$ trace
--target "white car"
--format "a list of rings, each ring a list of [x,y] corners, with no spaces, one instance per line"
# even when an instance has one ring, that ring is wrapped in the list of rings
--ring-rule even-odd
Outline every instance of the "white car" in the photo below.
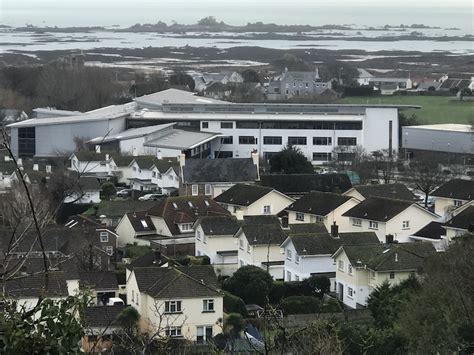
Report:
[[[123,300],[120,298],[114,297],[112,297],[108,299],[107,306],[122,305],[124,305],[125,304]]]
[[[161,194],[146,194],[146,195],[139,197],[138,200],[143,201],[152,201],[152,200],[156,201],[162,198],[164,196]]]

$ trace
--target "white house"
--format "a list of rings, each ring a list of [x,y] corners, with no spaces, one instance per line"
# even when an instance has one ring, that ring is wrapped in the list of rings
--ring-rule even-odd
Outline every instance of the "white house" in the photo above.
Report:
[[[80,204],[91,203],[96,204],[101,201],[100,196],[101,187],[99,183],[97,178],[91,176],[89,177],[85,176],[83,177],[79,177],[78,183],[78,187],[72,191],[65,197],[64,202],[67,203],[75,203]]]
[[[110,153],[100,153],[100,149],[98,149],[98,152],[87,151],[75,152],[69,157],[70,163],[69,169],[73,171],[77,172],[82,176],[95,176],[99,178],[106,178],[114,176],[117,172],[117,167]]]
[[[283,280],[284,256],[281,252],[280,245],[286,238],[286,234],[281,228],[279,224],[261,224],[257,225],[251,224],[241,226],[235,235],[237,241],[238,251],[238,257],[239,267],[249,265],[253,265],[261,268],[269,272],[272,277],[276,280]]]
[[[295,200],[271,188],[248,184],[236,184],[215,198],[216,203],[217,202],[224,208],[239,219],[241,219],[245,216],[258,215],[276,215],[283,210]]]
[[[375,232],[381,242],[385,242],[387,235],[392,235],[395,241],[402,242],[409,242],[409,236],[431,222],[439,219],[439,216],[427,210],[411,201],[398,200],[376,197],[369,197],[342,215],[346,220],[342,225],[341,230],[348,231],[371,231]]]
[[[387,281],[391,284],[396,284],[407,279],[411,276],[416,276],[422,267],[425,258],[436,251],[430,243],[401,243],[399,244],[383,244],[361,245],[342,246],[332,255],[336,265],[336,292],[339,299],[347,306],[351,308],[362,308],[366,306],[368,297],[374,289],[385,281]]]
[[[200,343],[206,343],[213,337],[222,332],[223,308],[223,294],[218,288],[218,281],[211,266],[193,266],[191,267],[137,267],[132,270],[127,280],[127,302],[141,314],[140,324],[141,330],[152,334],[157,333],[172,337],[183,338]]]
[[[140,212],[130,212],[125,214],[120,221],[116,228],[116,232],[119,236],[118,241],[118,245],[122,247],[128,244],[144,245],[149,246],[150,244],[149,238],[157,237],[156,233],[156,229],[150,217],[146,211],[142,211]]]
[[[471,202],[460,207],[453,212],[453,217],[443,225],[446,230],[446,236],[448,244],[453,242],[455,238],[463,235],[469,233],[474,233],[474,202]]]
[[[361,185],[355,186],[342,194],[344,195],[353,197],[360,201],[362,201],[371,196],[374,197],[381,197],[404,200],[411,201],[415,201],[415,197],[413,193],[403,184],[399,183],[393,183],[391,184],[367,185]]]
[[[346,220],[342,215],[360,202],[356,198],[327,192],[311,192],[297,200],[285,209],[288,213],[288,220],[289,224],[306,223],[312,223],[316,222],[323,223],[326,227],[329,231],[335,222],[339,227],[341,231],[349,231]]]
[[[454,210],[470,201],[474,200],[474,180],[457,179],[453,179],[443,184],[430,195],[434,197],[435,213],[442,216],[444,222],[450,219]]]

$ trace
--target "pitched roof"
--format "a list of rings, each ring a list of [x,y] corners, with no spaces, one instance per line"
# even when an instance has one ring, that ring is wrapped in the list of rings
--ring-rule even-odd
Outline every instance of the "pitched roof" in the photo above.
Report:
[[[79,184],[80,188],[84,191],[96,191],[101,189],[101,187],[99,183],[97,178],[93,177],[80,177],[79,180]]]
[[[135,232],[141,232],[154,231],[156,230],[155,226],[152,221],[152,220],[146,211],[141,211],[143,212],[131,212],[126,214],[130,223],[133,228]]]
[[[232,216],[208,216],[199,218],[199,222],[203,230],[206,235],[234,235],[238,231],[239,227],[238,222],[236,218]]]
[[[304,194],[312,191],[333,192],[337,192],[342,193],[353,187],[347,174],[273,174],[271,175],[261,175],[261,185],[271,187],[280,192],[286,194]]]
[[[216,202],[241,206],[249,206],[261,198],[269,193],[274,190],[272,188],[254,185],[246,184],[236,184],[215,198]]]
[[[114,156],[114,160],[115,164],[119,167],[126,167],[130,165],[130,164],[134,159],[134,157],[132,156],[122,156],[116,155],[118,156]]]
[[[155,298],[164,298],[166,299],[179,297],[186,298],[214,296],[220,296],[221,294],[217,288],[218,282],[214,272],[212,266],[193,266],[191,267],[183,267],[179,268],[173,267],[156,267],[134,268],[134,272],[140,292],[143,292]]]
[[[257,224],[260,225],[269,224],[273,224],[280,225],[280,221],[278,217],[274,215],[248,215],[250,216],[245,216],[244,215],[243,220],[239,221],[242,225],[253,225]]]
[[[371,197],[380,197],[396,199],[414,201],[415,197],[411,191],[403,184],[397,183],[391,184],[369,185],[363,185],[355,186],[354,189],[358,191],[364,198]]]
[[[445,226],[448,227],[468,230],[470,232],[474,231],[474,205],[470,206],[461,212],[459,213],[446,223]]]
[[[453,179],[448,181],[443,184],[431,194],[432,196],[463,200],[469,201],[474,199],[474,180],[457,179]]]
[[[431,243],[404,243],[402,244],[381,244],[349,246],[343,246],[342,248],[346,254],[349,260],[354,267],[364,267],[365,264],[369,269],[377,271],[385,271],[383,272],[402,270],[416,270],[422,267],[425,258],[432,254],[437,253]]]
[[[152,207],[158,203],[155,201],[150,201],[128,200],[116,200],[112,201],[101,201],[98,206],[96,212],[97,216],[104,215],[108,217],[121,217],[129,212],[140,212],[149,210]]]
[[[413,234],[413,236],[431,239],[437,240],[441,239],[441,236],[446,235],[446,231],[443,227],[443,223],[434,221],[429,223],[425,226]]]
[[[257,178],[257,167],[253,162],[252,158],[235,158],[231,159],[188,159],[183,168],[184,179],[185,183],[221,182],[232,182],[236,183],[241,182],[254,182]]]
[[[289,235],[295,234],[312,233],[326,233],[328,232],[324,224],[325,223],[300,223],[296,224],[291,224],[288,226],[289,230],[285,232]]]
[[[176,158],[166,157],[161,158],[163,159],[159,159],[155,160],[154,165],[158,170],[160,173],[164,173],[168,171],[170,167],[176,170],[177,167],[179,167],[179,163],[177,159]]]
[[[115,305],[111,306],[94,306],[85,308],[84,317],[85,317],[84,322],[88,327],[113,327],[119,325],[117,319],[118,315],[125,309],[129,306],[123,305]]]
[[[12,173],[16,171],[16,167],[13,161],[0,161],[0,173],[2,173],[4,175],[9,175],[14,174]]]
[[[375,244],[379,242],[376,232],[346,232],[344,233],[338,233],[338,237],[341,241],[341,245],[356,245],[371,244]]]
[[[168,262],[168,258],[160,253],[159,251],[153,250],[148,253],[138,257],[135,259],[129,264],[128,263],[126,267],[131,270],[137,267],[159,267],[163,265]]]
[[[115,272],[109,271],[84,271],[79,273],[79,283],[81,287],[84,287],[99,290],[110,289],[117,290],[118,288],[117,276],[116,276]]]
[[[243,225],[240,230],[244,233],[247,240],[250,245],[266,245],[270,244],[275,245],[279,245],[286,239],[286,235],[279,225],[271,224],[264,225]]]
[[[162,217],[165,221],[169,229],[174,236],[181,233],[177,224],[182,223],[194,223],[199,217],[208,216],[230,215],[230,213],[215,202],[215,201],[203,196],[182,196],[178,197],[168,197],[162,200],[148,211],[148,214],[153,216]]]
[[[388,221],[414,204],[414,202],[408,201],[374,197],[369,197],[357,205],[343,214],[343,216],[359,218],[383,222]]]
[[[95,151],[78,151],[80,152],[75,152],[73,153],[79,161],[105,161],[108,154],[110,160],[111,156],[112,158],[112,154],[118,154],[115,152],[106,152],[104,151],[100,153],[96,153]]]
[[[151,169],[152,166],[156,163],[157,163],[158,159],[154,156],[144,155],[146,156],[136,156],[134,157],[134,161],[136,162],[140,169]]]
[[[43,273],[38,274],[26,275],[23,277],[19,276],[18,278],[11,279],[3,283],[0,283],[0,290],[4,288],[5,290],[5,295],[9,297],[20,298],[25,298],[38,297],[41,295],[51,297],[64,297],[68,296],[68,291],[64,273],[60,271],[56,271],[54,272],[49,272],[47,275]]]
[[[286,208],[286,210],[291,211],[307,213],[315,215],[324,216],[351,199],[351,197],[327,192],[312,192],[306,195],[305,195]]]

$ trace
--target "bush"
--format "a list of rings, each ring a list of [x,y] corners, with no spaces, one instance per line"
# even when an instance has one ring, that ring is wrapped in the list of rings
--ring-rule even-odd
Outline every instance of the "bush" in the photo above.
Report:
[[[304,314],[319,313],[321,306],[321,302],[319,298],[308,296],[294,296],[286,298],[282,301],[281,307],[285,315],[294,314]]]
[[[342,312],[343,309],[339,301],[333,298],[329,298],[326,303],[322,306],[321,311],[324,312],[329,313],[333,313]]]
[[[314,295],[318,296],[318,297],[322,298],[324,294],[329,292],[331,283],[329,278],[325,276],[311,276],[311,277],[305,280],[304,280],[309,286],[312,290]]]
[[[293,296],[312,296],[313,291],[305,279],[304,281],[298,282],[286,282],[278,281],[274,282],[270,293],[269,298],[270,303],[277,304],[283,299]]]
[[[223,301],[224,311],[227,313],[237,313],[242,315],[243,316],[247,316],[247,314],[244,301],[239,297],[232,294],[228,292],[224,292],[224,296]]]
[[[224,290],[242,298],[246,304],[257,304],[262,306],[267,303],[267,299],[273,284],[273,280],[269,273],[256,266],[249,265],[239,268],[233,275],[233,276],[226,280],[223,285]]]
[[[238,336],[240,332],[244,329],[244,320],[242,315],[238,313],[230,313],[225,320],[224,325],[226,332],[227,332],[236,337]]]

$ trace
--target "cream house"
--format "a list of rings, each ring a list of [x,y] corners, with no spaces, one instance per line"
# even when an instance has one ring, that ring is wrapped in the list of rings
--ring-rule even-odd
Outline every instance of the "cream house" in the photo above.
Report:
[[[395,241],[400,242],[409,242],[409,236],[431,222],[439,219],[439,216],[421,207],[412,201],[408,201],[374,197],[369,197],[346,212],[342,216],[347,219],[342,223],[344,230],[350,229],[352,231],[374,231],[381,242],[385,242],[387,234],[393,235]]]
[[[341,246],[332,256],[335,262],[336,270],[336,292],[339,299],[347,306],[353,308],[362,308],[367,306],[367,300],[372,291],[378,286],[387,281],[391,284],[396,284],[412,276],[416,276],[423,265],[424,259],[436,251],[430,243],[401,243],[399,244],[379,244],[363,245]]]
[[[235,233],[239,230],[239,225],[236,218],[232,216],[207,216],[198,218],[193,227],[195,234],[195,255],[200,256],[205,255],[209,257],[211,265],[213,265],[215,270],[218,275],[231,275],[238,267],[238,252],[234,237]]]
[[[150,217],[146,211],[140,212],[131,212],[124,215],[116,227],[116,232],[119,236],[118,241],[119,246],[123,247],[129,244],[145,245],[150,246],[150,239],[157,237],[156,229]]]
[[[443,217],[443,221],[449,220],[453,215],[453,211],[470,201],[474,200],[474,180],[453,179],[443,184],[431,194],[434,197],[435,213]]]
[[[95,176],[99,178],[107,178],[113,176],[117,174],[117,166],[115,162],[110,153],[101,153],[100,150],[98,152],[86,151],[76,152],[72,154],[69,158],[70,164],[69,169],[77,172],[83,176],[85,175],[90,176]]]
[[[251,224],[241,226],[235,235],[238,248],[238,257],[239,267],[250,265],[257,266],[269,272],[274,279],[279,280],[283,280],[284,260],[284,256],[281,252],[280,245],[286,238],[286,234],[281,228],[279,224]]]
[[[345,212],[357,205],[360,201],[355,198],[327,192],[310,192],[310,193],[302,197],[286,208],[288,215],[288,224],[307,223],[323,223],[328,231],[331,227],[335,222],[341,231],[352,231],[346,218],[341,217]]]
[[[200,343],[206,343],[213,337],[222,332],[223,308],[223,294],[218,288],[217,279],[211,266],[193,266],[191,267],[137,267],[132,270],[127,280],[127,298],[129,305],[133,306],[141,314],[140,325],[142,331],[150,333],[158,333],[164,336],[183,338]]]
[[[448,244],[453,242],[455,238],[463,235],[469,233],[474,233],[474,201],[471,201],[452,212],[454,216],[448,221],[443,225],[446,230],[446,238]]]
[[[246,184],[236,184],[215,198],[216,203],[217,202],[228,211],[239,219],[241,219],[245,216],[258,215],[276,215],[283,210],[295,200],[271,188],[261,186]]]

